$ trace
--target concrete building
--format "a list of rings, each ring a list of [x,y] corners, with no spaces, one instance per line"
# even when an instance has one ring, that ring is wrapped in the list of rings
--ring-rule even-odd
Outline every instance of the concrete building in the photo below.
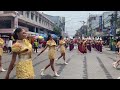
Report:
[[[49,18],[49,19],[55,23],[55,25],[61,29],[61,34],[64,35],[65,33],[65,17],[55,16],[53,16],[42,13],[44,15]]]
[[[78,37],[87,36],[88,26],[87,25],[83,25],[83,27],[82,25],[80,29],[76,31],[76,33]]]
[[[88,33],[89,37],[91,34],[93,36],[99,29],[99,23],[100,15],[89,15],[89,17],[87,21],[88,28],[88,32],[89,34]]]
[[[53,21],[52,21],[44,15],[37,11],[0,11],[0,34],[9,34],[13,33],[14,29],[17,27],[21,27],[27,29],[29,31],[37,33],[53,33],[54,23]]]
[[[111,16],[108,16],[114,13],[114,11],[108,11],[110,12],[105,12],[102,14],[104,25],[105,28],[110,27],[111,23],[110,25]]]

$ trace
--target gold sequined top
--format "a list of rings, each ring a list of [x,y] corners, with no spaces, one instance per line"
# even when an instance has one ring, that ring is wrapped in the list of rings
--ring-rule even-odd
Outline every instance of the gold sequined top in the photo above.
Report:
[[[13,44],[12,48],[12,52],[13,52],[19,53],[19,55],[18,53],[19,60],[23,60],[30,59],[31,58],[32,50],[32,46],[27,39],[22,39],[24,40],[19,40],[14,44]],[[27,51],[29,51],[29,55],[28,52],[26,55],[26,50]],[[18,52],[22,52],[23,53],[21,53]],[[25,51],[25,52],[24,52],[21,51]]]
[[[4,41],[1,37],[0,39],[0,46],[1,48],[4,44]]]
[[[54,48],[55,50],[56,42],[53,40],[49,40],[48,42],[47,40],[47,44],[49,48],[49,49]]]
[[[65,53],[65,41],[63,40],[61,40],[59,41],[61,53]]]

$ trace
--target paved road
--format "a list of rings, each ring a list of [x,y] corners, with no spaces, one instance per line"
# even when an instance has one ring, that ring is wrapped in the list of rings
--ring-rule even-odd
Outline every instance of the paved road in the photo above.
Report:
[[[112,67],[112,63],[116,60],[116,55],[115,53],[110,51],[106,48],[104,48],[103,51],[103,53],[101,54],[93,49],[91,53],[88,53],[84,55],[79,53],[78,52],[76,49],[70,52],[67,49],[66,58],[66,59],[69,64],[64,66],[63,61],[61,58],[58,62],[56,62],[55,66],[57,70],[60,75],[60,77],[53,77],[53,73],[51,69],[52,68],[48,68],[45,72],[46,75],[41,77],[40,74],[40,70],[48,64],[49,62],[46,50],[40,57],[33,61],[33,64],[35,72],[35,79],[115,79],[119,77],[120,75],[120,68],[116,69]],[[7,70],[10,63],[10,61],[11,55],[7,54],[4,54],[2,64]],[[12,79],[15,79],[15,67],[14,69],[10,75],[11,80]],[[6,72],[0,72],[0,79],[4,79]],[[57,58],[60,54],[60,52],[57,52]],[[37,54],[33,54],[33,58],[35,55]]]

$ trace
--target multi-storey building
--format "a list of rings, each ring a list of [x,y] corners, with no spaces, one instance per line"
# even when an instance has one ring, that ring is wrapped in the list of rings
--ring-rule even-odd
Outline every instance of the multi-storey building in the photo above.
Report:
[[[0,34],[9,34],[13,33],[13,32],[16,27],[20,27],[24,28],[29,31],[37,33],[44,33],[42,32],[47,33],[52,33],[53,31],[54,26],[54,22],[52,21],[44,15],[41,13],[37,11],[0,11]]]
[[[55,25],[61,29],[61,34],[64,35],[65,31],[65,17],[55,16],[53,16],[42,13],[44,15],[49,18],[49,19],[55,23]]]

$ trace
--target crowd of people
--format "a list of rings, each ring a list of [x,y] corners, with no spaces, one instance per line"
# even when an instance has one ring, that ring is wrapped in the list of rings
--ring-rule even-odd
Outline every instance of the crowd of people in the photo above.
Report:
[[[9,76],[14,67],[16,67],[16,75],[17,79],[34,79],[35,74],[34,72],[34,68],[32,62],[32,51],[33,47],[34,49],[37,53],[37,49],[39,45],[39,41],[37,40],[35,40],[31,45],[30,41],[29,41],[27,36],[28,36],[27,32],[23,29],[21,28],[17,28],[14,32],[13,36],[15,40],[16,41],[12,44],[11,49],[12,53],[11,62],[7,71],[7,73],[5,77],[5,79],[9,79]],[[50,62],[45,68],[41,69],[41,75],[44,75],[44,71],[50,66],[54,73],[54,76],[59,76],[54,66],[54,61],[59,59],[63,56],[64,64],[68,64],[65,59],[65,45],[66,43],[63,37],[61,36],[59,41],[59,45],[57,49],[56,50],[57,45],[55,41],[51,35],[48,35],[48,39],[47,41],[43,41],[43,43],[41,42],[43,47],[44,47],[42,51],[39,53],[38,53],[37,57],[43,53],[47,48],[49,48],[48,53],[48,57],[50,61]],[[60,47],[61,55],[58,59],[54,58],[56,57],[56,52]],[[1,45],[1,50],[0,52],[3,53],[2,50],[3,50],[2,48],[4,44],[4,41],[1,37],[1,41],[3,41],[3,43]],[[3,68],[1,71],[5,71]],[[2,58],[2,54],[0,54],[0,55]]]
[[[101,37],[94,38],[88,37],[84,38],[84,37],[81,39],[79,38],[75,40],[73,39],[69,40],[69,49],[71,52],[74,48],[74,45],[77,44],[78,48],[78,50],[79,52],[84,54],[88,52],[91,52],[92,48],[93,48],[101,53],[102,53],[102,50],[103,42]]]
[[[48,39],[40,42],[37,40],[36,40],[31,44],[29,40],[26,38],[28,38],[28,34],[27,33],[24,29],[18,28],[14,31],[14,32],[13,36],[15,41],[14,42],[10,39],[8,43],[9,51],[12,55],[11,60],[11,62],[7,71],[7,73],[5,77],[5,79],[9,79],[9,76],[14,67],[16,67],[16,75],[17,79],[34,79],[35,74],[34,71],[32,56],[33,47],[35,52],[36,50],[37,56],[33,59],[36,59],[38,57],[48,48],[48,57],[50,61],[48,65],[42,69],[41,70],[41,75],[45,75],[45,72],[48,67],[52,67],[51,68],[53,72],[56,77],[60,76],[57,72],[55,67],[54,65],[55,61],[57,61],[61,58],[63,58],[64,64],[67,65],[68,63],[66,61],[66,49],[69,48],[69,50],[71,53],[74,49],[76,44],[77,46],[78,52],[82,54],[91,53],[93,49],[94,50],[97,51],[102,54],[103,41],[101,37],[87,37],[72,39],[64,39],[64,37],[60,36],[59,41],[57,46],[57,44],[53,37],[50,35],[48,35]],[[0,39],[0,71],[5,71],[7,70],[3,69],[2,64],[3,48],[5,44],[4,40],[1,37]],[[120,60],[119,60],[115,62],[114,61],[113,65],[116,69],[119,64]],[[38,52],[37,50],[39,46],[39,42],[41,44],[43,48],[41,52]],[[61,54],[56,60],[56,50],[57,52],[60,48],[60,52]],[[116,46],[116,47],[120,48],[120,40],[119,40]],[[120,54],[119,52],[119,48],[118,50],[118,54]]]

